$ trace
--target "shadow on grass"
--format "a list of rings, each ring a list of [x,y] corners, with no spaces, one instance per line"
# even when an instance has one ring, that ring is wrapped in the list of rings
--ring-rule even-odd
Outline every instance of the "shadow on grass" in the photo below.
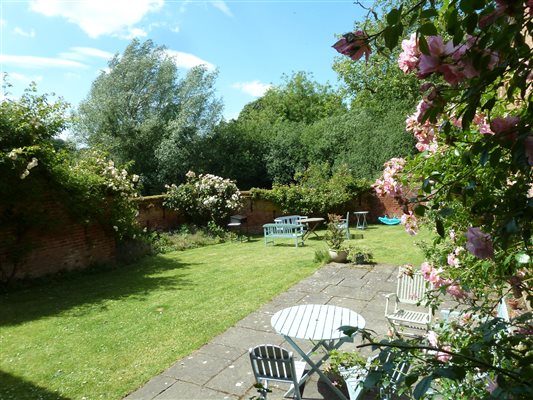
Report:
[[[30,382],[0,370],[0,398],[7,400],[31,400],[35,399],[50,400],[69,400],[69,398],[40,387]]]
[[[136,263],[128,265],[106,266],[95,267],[85,271],[71,272],[50,278],[29,282],[0,293],[0,326],[14,325],[33,320],[56,315],[73,309],[74,315],[82,315],[92,311],[96,308],[106,309],[104,301],[131,298],[141,301],[152,291],[182,290],[194,284],[186,278],[190,264],[182,263],[163,256],[153,256],[144,258]]]

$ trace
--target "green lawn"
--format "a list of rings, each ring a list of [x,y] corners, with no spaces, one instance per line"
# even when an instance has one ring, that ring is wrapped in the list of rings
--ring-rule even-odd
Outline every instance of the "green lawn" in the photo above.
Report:
[[[295,283],[314,272],[319,266],[313,261],[315,250],[327,248],[321,240],[308,240],[305,247],[296,249],[291,242],[266,247],[260,237],[248,242],[233,242],[146,258],[132,265],[71,274],[27,289],[14,290],[0,295],[0,399],[96,399],[119,399],[197,348]],[[411,238],[398,227],[382,227],[364,230],[364,239],[353,240],[375,248],[376,261],[382,263],[420,263],[421,257]]]

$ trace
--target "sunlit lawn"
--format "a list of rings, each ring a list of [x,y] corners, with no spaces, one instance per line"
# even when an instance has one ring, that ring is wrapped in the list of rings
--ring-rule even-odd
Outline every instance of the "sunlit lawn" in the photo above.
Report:
[[[25,289],[14,290],[0,295],[0,399],[27,399],[88,398],[118,399],[137,388],[181,358],[187,355],[295,283],[314,272],[319,266],[314,260],[315,249],[327,249],[321,240],[308,240],[305,247],[296,249],[290,241],[280,241],[278,245],[266,247],[261,237],[248,242],[233,242],[146,258],[132,265],[72,274]],[[370,227],[364,234],[364,239],[353,240],[375,248],[375,261],[388,264],[419,263],[421,257],[411,238],[398,227]]]

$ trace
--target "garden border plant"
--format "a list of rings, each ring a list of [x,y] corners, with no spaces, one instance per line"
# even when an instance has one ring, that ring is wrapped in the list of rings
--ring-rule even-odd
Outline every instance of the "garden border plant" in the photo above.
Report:
[[[429,294],[428,302],[437,309],[446,294],[455,297],[459,314],[457,323],[433,324],[426,338],[427,344],[402,339],[369,344],[396,355],[412,366],[401,390],[417,399],[426,397],[430,387],[445,398],[469,399],[474,398],[528,399],[533,396],[531,353],[533,346],[533,317],[529,311],[508,320],[493,315],[498,303],[510,295],[524,295],[525,302],[533,303],[531,268],[533,223],[533,89],[531,71],[533,56],[533,2],[529,0],[422,1],[380,2],[385,12],[375,33],[366,32],[365,27],[344,35],[333,47],[354,60],[370,56],[373,50],[390,51],[397,47],[402,36],[411,36],[402,41],[398,63],[403,72],[415,74],[423,82],[420,88],[423,97],[415,113],[406,120],[406,129],[415,136],[420,154],[407,160],[396,158],[385,164],[384,174],[374,185],[377,193],[393,195],[404,207],[402,222],[409,234],[416,234],[420,223],[430,224],[438,234],[421,267],[423,275],[436,289]],[[387,380],[387,371],[376,371],[371,378],[374,383]],[[414,196],[406,196],[407,188],[420,188]]]
[[[6,193],[0,200],[0,220],[2,228],[10,232],[11,242],[7,243],[7,263],[2,263],[0,270],[0,281],[8,281],[16,275],[18,267],[36,244],[30,232],[37,230],[48,232],[58,228],[54,219],[43,206],[50,198],[63,205],[74,220],[86,226],[96,222],[118,240],[134,239],[139,232],[136,219],[137,207],[133,199],[137,194],[136,183],[139,177],[129,174],[125,168],[118,168],[101,150],[75,152],[55,137],[68,126],[67,104],[60,100],[50,103],[47,95],[37,95],[35,85],[31,85],[18,100],[3,99],[0,106],[0,193]]]

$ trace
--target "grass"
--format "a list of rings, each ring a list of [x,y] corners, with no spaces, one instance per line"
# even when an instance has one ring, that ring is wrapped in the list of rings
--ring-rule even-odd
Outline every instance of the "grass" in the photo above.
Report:
[[[316,250],[327,248],[321,240],[308,240],[305,247],[296,249],[290,241],[280,241],[278,245],[265,247],[261,237],[248,242],[232,242],[147,258],[128,266],[101,268],[79,273],[71,273],[57,279],[44,281],[30,287],[16,289],[0,295],[0,399],[119,399],[137,388],[181,358],[189,354],[277,295],[316,270],[319,266],[313,259]],[[420,256],[412,244],[412,239],[394,227],[372,227],[364,232],[364,239],[353,240],[374,248],[375,260],[380,263],[404,263],[402,257],[413,257],[410,262],[418,262]]]

